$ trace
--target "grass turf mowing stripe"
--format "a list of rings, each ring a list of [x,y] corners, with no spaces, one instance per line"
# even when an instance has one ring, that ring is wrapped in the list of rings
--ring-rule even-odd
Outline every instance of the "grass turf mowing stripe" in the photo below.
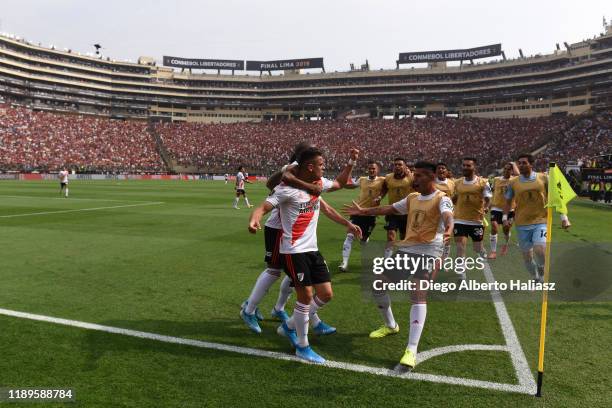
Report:
[[[146,203],[123,205],[115,206],[99,207],[79,209],[39,212],[19,214],[4,215],[0,216],[0,218],[10,218],[41,215],[58,214],[75,212],[92,211],[110,209],[124,208],[133,207],[145,206],[156,205],[164,204],[164,202],[150,202]]]
[[[0,308],[0,314],[18,318],[45,322],[122,335],[163,342],[217,350],[288,361],[293,361],[307,364],[311,364],[289,354],[243,347],[176,337],[115,327],[28,313]],[[448,384],[480,388],[516,393],[531,394],[532,389],[521,384],[507,384],[463,378],[410,372],[402,373],[386,368],[377,368],[356,364],[332,361],[328,361],[320,366],[383,376]]]

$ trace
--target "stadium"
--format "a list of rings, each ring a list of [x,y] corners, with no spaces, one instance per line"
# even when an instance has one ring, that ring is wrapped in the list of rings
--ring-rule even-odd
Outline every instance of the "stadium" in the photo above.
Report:
[[[276,60],[212,59],[167,55],[160,58],[133,53],[134,63],[112,59],[98,43],[90,54],[39,43],[46,40],[0,32],[0,218],[3,255],[0,348],[6,357],[0,365],[0,401],[91,407],[292,406],[307,404],[334,406],[608,406],[612,398],[609,387],[611,300],[612,108],[612,25],[604,21],[603,31],[591,38],[555,45],[553,52],[507,58],[503,44],[473,44],[473,48],[398,52],[392,68],[373,69],[367,61],[346,71],[329,70],[323,57]],[[454,265],[423,267],[411,278],[429,282],[426,302],[414,288],[383,296],[369,284],[373,263],[397,256],[411,243],[411,231],[432,224],[430,243]],[[534,184],[542,181],[540,216],[541,236],[526,250],[521,225],[508,226],[509,210],[525,218],[534,204],[519,197],[533,173]],[[269,241],[265,213],[277,210],[280,232]],[[474,258],[483,267],[472,272],[459,272],[456,261]],[[303,244],[320,259],[304,261],[292,246]],[[464,202],[458,189],[444,190],[445,179],[468,190]],[[415,210],[432,193],[440,205]],[[474,221],[460,207],[480,204]],[[402,181],[403,193],[394,200],[395,178]],[[294,216],[288,203],[305,196]],[[471,177],[483,184],[476,194],[469,188]],[[404,225],[396,228],[390,220],[405,214]],[[533,289],[553,281],[554,290]],[[299,241],[313,234],[315,243]],[[426,233],[417,231],[420,246]],[[324,174],[317,174],[318,157]],[[559,202],[552,200],[557,185]]]

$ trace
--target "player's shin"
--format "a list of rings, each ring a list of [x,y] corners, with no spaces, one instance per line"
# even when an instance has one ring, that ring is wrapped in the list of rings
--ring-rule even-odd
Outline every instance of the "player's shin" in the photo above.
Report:
[[[380,312],[386,327],[394,329],[398,326],[394,318],[391,306],[391,300],[389,294],[381,291],[382,292],[374,292],[373,297],[375,301]]]
[[[266,268],[260,275],[257,280],[254,286],[248,299],[247,305],[245,309],[246,313],[253,314],[261,300],[265,295],[274,282],[279,279],[281,270],[272,268]]]
[[[411,306],[410,315],[410,325],[407,349],[411,351],[416,355],[418,346],[423,329],[426,317],[427,311],[427,303],[416,303]]]
[[[346,236],[343,246],[342,251],[342,255],[343,261],[341,266],[342,270],[347,268],[350,255],[354,238],[354,236],[352,233],[348,233]]]
[[[290,285],[292,280],[288,277],[286,275],[280,285],[278,298],[276,304],[274,308],[277,311],[283,311],[288,300],[293,290]]]
[[[297,300],[294,311],[293,318],[298,339],[298,345],[301,347],[306,347],[309,345],[308,338],[308,329],[309,317],[310,305],[301,303]]]

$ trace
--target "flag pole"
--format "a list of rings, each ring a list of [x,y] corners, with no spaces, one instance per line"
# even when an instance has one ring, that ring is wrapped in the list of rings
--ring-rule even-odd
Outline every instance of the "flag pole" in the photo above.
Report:
[[[545,339],[546,333],[547,314],[548,302],[548,291],[543,289],[542,294],[541,323],[540,326],[539,354],[538,361],[538,373],[536,397],[541,397],[542,386],[543,382],[544,362]],[[545,288],[549,282],[550,266],[550,255],[552,239],[552,216],[553,210],[551,206],[547,206],[547,228],[544,273],[544,278]],[[555,162],[549,162],[549,176],[556,165]]]

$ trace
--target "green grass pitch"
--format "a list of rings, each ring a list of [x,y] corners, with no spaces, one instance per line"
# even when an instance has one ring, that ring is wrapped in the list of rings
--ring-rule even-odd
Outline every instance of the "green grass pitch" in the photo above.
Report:
[[[60,199],[57,183],[2,181],[0,185],[0,308],[179,337],[284,353],[291,351],[286,340],[276,335],[277,322],[267,318],[278,293],[276,283],[260,306],[266,317],[261,336],[250,333],[238,316],[240,303],[246,298],[258,274],[263,270],[263,232],[254,236],[247,233],[248,209],[232,210],[233,185],[208,181],[77,181],[70,183],[71,199]],[[612,302],[555,302],[550,303],[543,397],[455,385],[382,376],[131,337],[0,315],[0,387],[73,387],[77,401],[64,404],[69,407],[338,406],[418,407],[559,406],[605,407],[612,401],[610,387],[612,327]],[[338,327],[338,334],[324,338],[310,337],[314,348],[329,360],[390,369],[401,356],[407,337],[408,303],[393,305],[401,333],[375,342],[366,335],[380,324],[378,311],[362,297],[358,273],[335,274],[345,230],[322,217],[319,224],[319,246],[332,270],[335,299],[320,312],[322,318]],[[492,302],[431,302],[419,351],[457,344],[506,344]],[[416,372],[511,384],[518,382],[508,353],[496,351],[469,351],[441,355],[417,366]],[[555,226],[553,241],[612,243],[611,210],[580,201],[569,206],[573,229],[567,234]],[[540,306],[538,301],[505,303],[534,376],[538,349]],[[490,262],[494,274],[525,278],[522,261],[514,249],[507,259]],[[336,209],[356,195],[355,191],[340,191],[325,196]],[[249,198],[256,205],[266,196],[265,186],[257,183],[248,186]],[[359,247],[355,244],[350,265],[353,271],[360,267]],[[383,221],[379,219],[372,241],[384,240]]]

